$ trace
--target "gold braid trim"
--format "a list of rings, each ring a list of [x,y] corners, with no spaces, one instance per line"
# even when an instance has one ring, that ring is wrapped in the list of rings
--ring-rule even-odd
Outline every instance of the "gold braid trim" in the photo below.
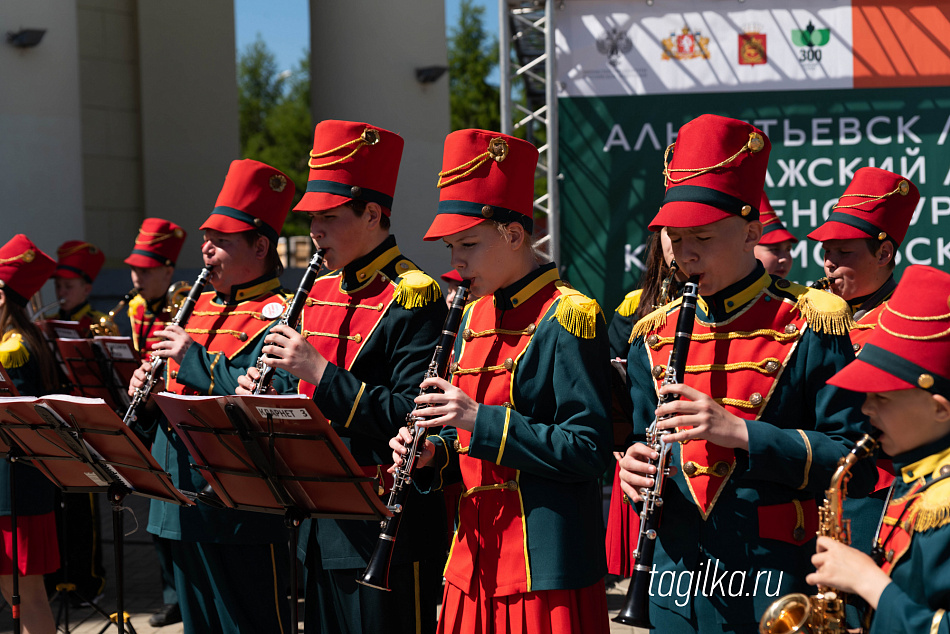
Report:
[[[394,295],[394,301],[407,309],[420,308],[442,297],[441,289],[435,280],[420,270],[413,270],[399,275],[399,282]]]
[[[764,141],[761,135],[756,132],[750,132],[749,137],[745,144],[737,151],[732,156],[721,161],[718,164],[707,167],[697,168],[673,168],[669,167],[669,155],[675,146],[675,142],[668,146],[664,154],[664,167],[663,174],[665,178],[665,185],[681,183],[692,178],[697,177],[727,165],[736,159],[745,152],[756,153],[764,149]],[[687,174],[681,178],[674,178],[673,172],[684,172]]]
[[[758,406],[752,404],[751,401],[726,397],[712,399],[717,403],[721,405],[728,405],[739,408],[752,409],[756,409]]]
[[[717,332],[692,334],[691,341],[727,340],[744,339],[751,339],[765,336],[770,337],[775,341],[780,343],[784,343],[795,340],[800,334],[800,330],[793,333],[784,333],[771,329],[758,329],[753,331],[743,331]],[[669,337],[658,337],[654,345],[654,349],[674,341],[674,336]]]
[[[491,329],[483,331],[465,331],[465,339],[471,339],[495,335],[512,335],[521,336],[533,334],[536,330],[531,323],[530,326],[520,330],[498,329]]]
[[[248,336],[245,332],[225,329],[185,329],[185,332],[191,334],[210,334],[214,335],[221,334],[230,334],[243,342],[247,340]]]
[[[140,245],[151,246],[173,237],[175,237],[175,233],[173,232],[168,233],[148,232],[140,230],[139,237],[146,237],[151,239],[144,240],[136,239],[135,244]]]
[[[194,311],[191,316],[217,316],[226,314],[228,316],[246,315],[254,317],[258,319],[263,319],[260,311],[231,311],[224,313],[220,311]]]
[[[629,338],[627,343],[632,343],[636,338],[645,336],[651,332],[665,326],[668,312],[673,308],[681,304],[681,297],[668,304],[656,309],[642,318],[634,324]]]
[[[621,304],[617,308],[615,312],[623,317],[629,317],[633,315],[638,308],[642,291],[638,289],[627,294]]]
[[[908,181],[902,180],[893,191],[882,194],[864,194],[858,193],[848,194],[844,194],[840,197],[838,202],[833,209],[856,208],[868,202],[874,202],[886,199],[895,194],[907,195],[909,191]],[[841,204],[841,199],[848,198],[861,198],[865,199],[856,203],[848,205]],[[871,211],[861,209],[866,212],[867,214]]]
[[[855,325],[851,315],[851,309],[844,300],[830,293],[810,288],[804,290],[796,302],[795,307],[806,321],[813,331],[837,335],[846,335]]]
[[[319,169],[329,167],[344,162],[356,154],[362,147],[376,145],[380,139],[379,133],[375,130],[371,128],[366,128],[359,137],[329,150],[320,153],[316,153],[311,150],[309,154],[311,160],[308,161],[308,166],[312,169]],[[354,149],[348,154],[342,157],[324,164],[315,164],[313,159],[326,157],[349,146],[355,144]]]
[[[511,371],[503,364],[501,365],[491,366],[471,368],[470,369],[458,368],[452,371],[452,375],[469,375],[502,370]]]
[[[726,476],[720,475],[723,469],[727,472],[731,465],[724,461],[718,461],[712,466],[700,465],[700,464],[693,462],[695,469],[693,473],[688,475],[687,477],[692,478],[699,476],[709,476],[721,478]],[[720,473],[717,473],[717,469],[719,469]]]
[[[715,371],[722,371],[727,372],[739,370],[753,370],[765,375],[773,374],[781,366],[781,362],[776,358],[769,357],[761,361],[755,362],[741,362],[721,364],[711,364],[689,365],[685,366],[685,373],[697,374]],[[766,367],[770,363],[776,364],[776,370],[770,370]],[[666,370],[667,366],[661,365],[664,375]]]
[[[318,336],[349,340],[359,342],[362,340],[362,335],[358,333],[355,335],[343,335],[336,333],[332,333],[304,330],[300,333],[304,338],[308,338],[312,336]]]
[[[852,330],[865,330],[874,329],[876,326],[876,324],[866,323],[858,323],[856,322]]]
[[[306,306],[311,307],[316,305],[321,306],[330,306],[348,308],[355,308],[368,309],[377,311],[381,311],[384,306],[383,302],[376,305],[352,304],[341,302],[336,302],[313,299],[308,297],[306,300]]]
[[[85,249],[87,249],[94,254],[98,251],[97,247],[87,242],[83,242],[67,249],[62,249],[57,250],[57,256],[61,258],[69,256]]]
[[[512,480],[504,483],[478,486],[471,488],[461,494],[462,497],[468,497],[473,494],[480,492],[500,490],[517,491],[519,487],[516,481]]]
[[[920,498],[916,506],[917,511],[914,521],[914,531],[919,532],[929,530],[950,524],[950,480],[944,480],[926,489]]]
[[[559,324],[576,337],[584,339],[593,339],[596,334],[597,316],[601,313],[601,309],[596,300],[587,297],[576,291],[562,289],[562,294],[553,318],[557,320]]]
[[[462,179],[472,173],[493,158],[497,162],[503,161],[507,155],[509,150],[506,140],[500,137],[495,137],[490,140],[486,151],[463,164],[456,167],[438,172],[439,179],[436,187],[440,189]],[[441,179],[446,176],[453,176],[445,181]]]

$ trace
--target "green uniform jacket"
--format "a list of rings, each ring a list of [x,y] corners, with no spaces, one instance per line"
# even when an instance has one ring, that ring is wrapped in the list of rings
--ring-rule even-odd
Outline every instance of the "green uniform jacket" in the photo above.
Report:
[[[870,427],[860,410],[863,396],[826,385],[826,381],[854,358],[849,337],[820,331],[821,313],[803,331],[774,385],[759,419],[747,421],[749,451],[736,450],[736,464],[705,521],[692,497],[681,466],[681,444],[673,444],[671,463],[680,470],[666,481],[652,577],[651,602],[689,618],[699,601],[711,602],[722,623],[757,623],[765,609],[776,597],[792,592],[810,592],[803,578],[813,570],[809,557],[815,551],[814,528],[796,531],[796,506],[820,502],[838,461]],[[819,293],[766,274],[761,264],[749,276],[712,296],[700,296],[696,314],[697,323],[730,323],[748,310],[768,315],[775,301],[794,301],[803,293]],[[642,438],[654,418],[659,396],[642,334],[633,341],[627,363],[634,409],[634,434]],[[708,363],[710,354],[701,347],[716,345],[715,363],[726,363],[726,354],[745,340],[700,343],[693,337],[686,365]],[[857,496],[866,495],[873,481],[873,465],[864,460],[855,466],[848,493]],[[730,374],[713,384],[729,388],[728,397],[747,393]],[[844,302],[826,293],[814,301],[830,303],[838,317],[849,314]],[[762,322],[754,327],[788,333],[785,323]],[[652,318],[650,314],[635,326],[635,331]],[[762,361],[729,357],[729,361]],[[677,302],[659,310],[672,311]],[[710,396],[725,397],[724,389]]]
[[[216,509],[200,503],[189,508],[152,500],[150,508],[148,531],[161,537],[174,540],[231,544],[275,543],[286,540],[287,534],[281,515],[229,509]],[[177,375],[177,381],[207,395],[211,389],[213,375],[213,395],[233,395],[238,385],[237,378],[244,375],[249,367],[254,366],[261,353],[264,339],[272,324],[246,344],[240,353],[230,358],[211,354],[200,344],[193,344],[186,352]],[[163,414],[159,419],[159,429],[151,452],[158,462],[171,476],[175,486],[183,491],[200,492],[208,483],[198,472],[190,467],[192,460],[183,442],[171,428]],[[244,285],[232,287],[232,297],[217,296],[213,302],[223,306],[243,289],[256,286],[272,288],[276,278],[269,276]],[[277,371],[273,383],[278,392],[291,391],[293,383],[292,377],[284,371]],[[241,298],[248,300],[279,293],[286,295],[286,291],[280,288]]]
[[[917,503],[919,509],[926,508],[926,513],[918,510],[909,548],[897,561],[890,573],[892,581],[881,594],[877,611],[873,617],[870,634],[915,634],[919,633],[950,634],[950,617],[946,613],[950,608],[950,477],[945,476],[942,480],[925,491]],[[892,499],[898,500],[919,482],[930,483],[943,473],[950,473],[950,435],[894,458],[894,466],[899,472],[894,484]],[[891,527],[883,526],[880,537],[885,540]]]
[[[528,572],[526,591],[585,588],[606,575],[602,499],[598,480],[611,460],[612,435],[607,415],[609,405],[608,344],[604,319],[593,300],[583,300],[597,312],[588,311],[590,330],[582,336],[571,331],[559,320],[566,297],[549,283],[538,289],[538,282],[558,278],[553,265],[546,265],[492,296],[478,300],[487,310],[498,309],[495,328],[506,329],[525,320],[518,312],[538,310],[530,290],[547,298],[557,295],[543,315],[538,315],[537,327],[514,367],[510,388],[511,406],[480,404],[472,434],[467,440],[467,456],[461,459],[456,442],[460,437],[456,428],[447,428],[431,440],[437,444],[432,464],[416,482],[436,489],[464,477],[465,487],[473,487],[516,469],[524,534],[492,532],[485,521],[476,526],[460,526],[456,535],[477,533],[469,541],[478,544],[478,555],[492,562],[471,561],[470,552],[456,552],[454,541],[449,568],[458,556],[461,570],[472,564],[476,577],[494,568],[507,579]],[[502,542],[506,539],[524,539],[523,556],[496,560],[498,550],[513,551]],[[462,352],[463,337],[457,338],[454,355],[463,367],[481,364],[481,359],[467,361]],[[471,305],[463,318],[462,330],[468,327],[474,314]],[[479,391],[491,380],[491,374],[482,374]],[[495,597],[513,593],[511,589],[497,588]],[[463,470],[459,459],[467,461]]]
[[[31,354],[27,344],[16,331],[9,330],[4,334],[0,349],[0,361],[21,396],[42,396],[42,383],[39,364]],[[36,468],[22,462],[15,465],[17,479],[16,508],[18,515],[40,515],[54,511],[55,486]],[[11,514],[11,501],[9,484],[11,463],[3,458],[0,462],[0,516],[7,516]]]
[[[379,465],[383,472],[392,465],[392,451],[387,444],[405,424],[407,414],[412,411],[446,316],[447,308],[436,283],[432,281],[431,294],[421,305],[408,308],[395,301],[389,306],[348,370],[330,362],[312,398],[361,466]],[[397,563],[444,556],[446,528],[444,501],[441,493],[423,495],[415,491],[410,494],[400,528],[393,560]],[[310,539],[318,543],[323,569],[348,569],[365,567],[376,545],[380,526],[378,521],[318,519],[310,521]],[[359,289],[379,271],[391,281],[399,281],[399,274],[418,268],[401,254],[392,235],[368,254],[325,277],[337,277],[342,291],[359,299]],[[305,560],[307,540],[302,538],[299,549]],[[309,297],[317,299],[319,283]],[[387,489],[381,497],[385,502],[390,494]],[[320,310],[318,306],[306,310]]]

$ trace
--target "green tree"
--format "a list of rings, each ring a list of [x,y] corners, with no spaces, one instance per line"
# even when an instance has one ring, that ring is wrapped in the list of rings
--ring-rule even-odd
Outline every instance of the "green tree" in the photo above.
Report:
[[[242,157],[264,162],[282,171],[290,177],[296,188],[294,204],[299,201],[306,189],[309,154],[312,144],[313,127],[310,109],[310,77],[309,52],[305,51],[293,71],[279,72],[275,56],[259,37],[239,56],[238,65],[240,140]],[[306,235],[309,230],[309,218],[304,214],[289,214],[282,233],[286,235]]]
[[[500,130],[499,89],[487,83],[486,79],[498,64],[498,38],[488,36],[483,25],[485,7],[473,6],[472,0],[462,0],[458,24],[450,29],[448,47],[451,126],[453,130],[472,128]]]

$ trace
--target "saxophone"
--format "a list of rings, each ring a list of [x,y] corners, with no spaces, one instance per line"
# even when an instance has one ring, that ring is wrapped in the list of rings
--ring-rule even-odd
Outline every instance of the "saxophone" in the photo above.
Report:
[[[798,592],[781,597],[770,605],[761,618],[759,628],[760,634],[845,634],[847,627],[845,620],[846,597],[831,587],[819,585],[817,594],[810,596]],[[851,541],[850,520],[842,518],[842,504],[846,496],[847,483],[851,476],[850,471],[856,462],[872,454],[878,443],[870,434],[865,434],[855,445],[851,452],[839,460],[829,486],[825,493],[825,499],[819,510],[819,523],[818,536],[826,536],[848,545]]]

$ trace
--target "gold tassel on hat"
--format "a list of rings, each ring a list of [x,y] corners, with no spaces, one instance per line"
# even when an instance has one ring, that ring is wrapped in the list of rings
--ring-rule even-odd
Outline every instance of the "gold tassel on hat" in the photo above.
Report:
[[[640,298],[642,294],[642,289],[637,289],[627,294],[622,302],[618,307],[615,312],[624,317],[630,317],[635,313],[639,305]]]
[[[403,307],[409,309],[422,307],[442,297],[441,289],[435,280],[420,270],[413,270],[399,275],[399,282],[393,299]]]
[[[644,336],[664,326],[667,321],[667,315],[670,310],[681,303],[681,298],[679,298],[671,303],[656,309],[642,318],[633,326],[630,336],[627,343],[631,343],[636,339]]]
[[[560,287],[561,297],[553,317],[563,327],[574,336],[585,339],[595,338],[597,317],[601,313],[601,309],[596,300],[587,297],[578,291],[564,287]]]
[[[8,369],[21,367],[27,363],[30,357],[29,352],[23,342],[22,337],[19,333],[10,331],[6,334],[0,344],[0,363],[3,367]]]
[[[803,287],[799,287],[796,291],[802,291],[798,298],[795,307],[805,319],[812,330],[836,335],[847,335],[855,325],[848,305],[842,298],[827,292]]]

